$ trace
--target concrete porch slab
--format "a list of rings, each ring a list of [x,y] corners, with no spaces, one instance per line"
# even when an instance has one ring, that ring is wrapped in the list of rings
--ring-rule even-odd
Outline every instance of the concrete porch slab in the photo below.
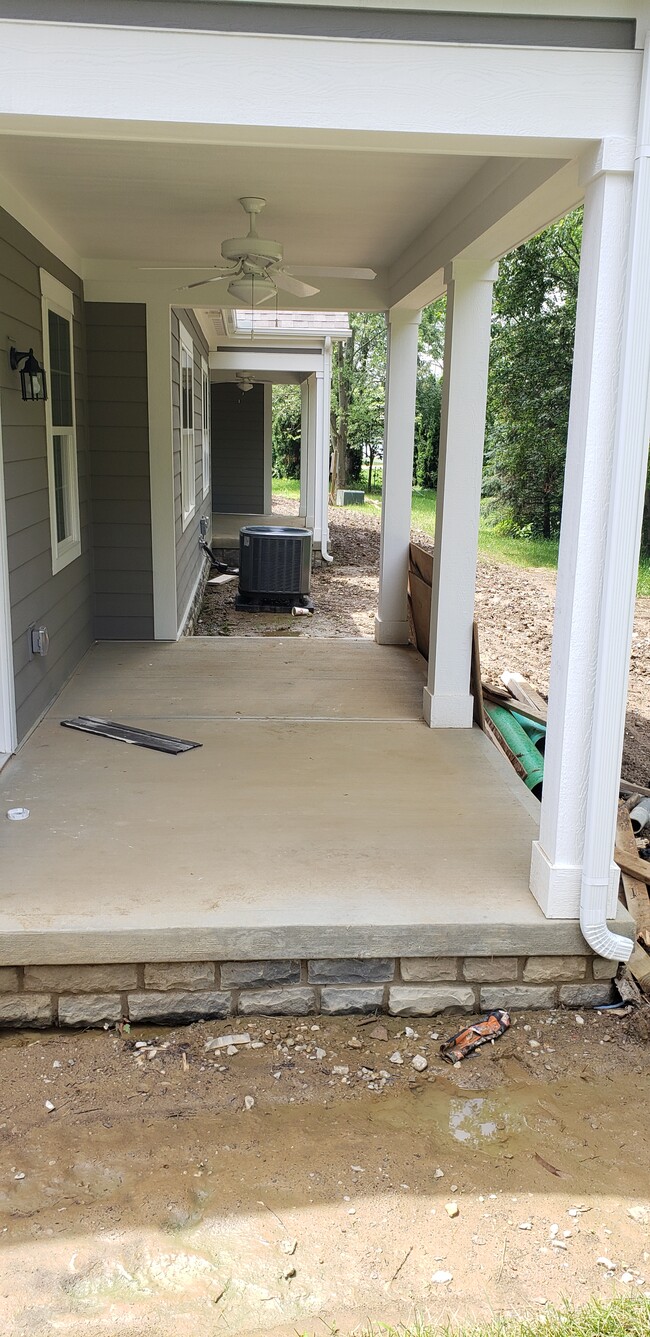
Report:
[[[416,652],[365,642],[205,638],[164,645],[101,644],[93,649],[42,724],[0,776],[3,807],[25,805],[31,810],[27,822],[1,824],[3,891],[0,906],[0,961],[1,965],[334,957],[567,954],[588,952],[576,922],[545,919],[526,886],[538,806],[488,740],[477,730],[430,731],[419,717],[424,666]],[[174,757],[61,728],[61,717],[78,713],[105,716],[198,740],[202,748]]]

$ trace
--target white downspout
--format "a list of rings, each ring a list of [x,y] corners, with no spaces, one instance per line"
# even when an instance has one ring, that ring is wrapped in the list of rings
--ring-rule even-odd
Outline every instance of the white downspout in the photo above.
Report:
[[[332,342],[331,337],[327,336],[324,342],[323,363],[323,392],[322,457],[323,481],[321,532],[321,559],[330,565],[334,560],[327,547],[329,536],[328,507],[329,500],[330,434],[331,369],[332,363]]]
[[[609,930],[606,920],[609,873],[613,846],[626,708],[626,691],[634,613],[637,568],[650,430],[650,261],[650,66],[646,36],[630,224],[625,310],[622,330],[618,397],[596,674],[580,910],[581,932],[590,946],[603,958],[628,961],[635,943]]]

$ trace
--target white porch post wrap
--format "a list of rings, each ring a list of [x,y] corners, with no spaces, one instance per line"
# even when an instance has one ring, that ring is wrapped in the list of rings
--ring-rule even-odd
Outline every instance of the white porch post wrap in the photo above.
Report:
[[[159,640],[175,640],[178,632],[174,492],[173,430],[170,307],[169,302],[162,299],[146,302],[148,406],[154,623],[154,639]]]
[[[447,305],[435,537],[428,682],[423,694],[423,717],[432,728],[471,728],[474,702],[469,690],[487,389],[493,285],[498,266],[456,259],[445,274],[447,286]]]
[[[306,525],[314,532],[316,517],[316,398],[315,377],[312,373],[302,385],[301,401],[303,417],[301,430],[304,431],[304,451],[301,445],[301,509],[304,500]],[[304,471],[304,483],[302,476]]]
[[[324,379],[322,370],[314,373],[313,382],[314,387],[313,452],[314,482],[314,528],[313,532],[314,542],[320,546],[322,541],[323,489],[323,421]]]
[[[393,308],[388,313],[388,348],[385,415],[378,616],[375,620],[375,640],[381,644],[408,644],[407,596],[408,558],[411,524],[411,507],[415,420],[415,404],[419,324],[422,312]]]
[[[530,888],[547,916],[578,918],[585,839],[586,808],[590,777],[594,691],[599,652],[601,609],[621,353],[632,185],[632,145],[605,140],[588,166],[574,356],[550,680],[547,745],[539,840],[533,844]],[[602,874],[609,883],[608,912],[614,914],[619,872],[611,867],[615,806],[613,794],[606,827],[607,860]],[[626,696],[627,657],[615,687],[615,696],[598,707],[616,718],[615,732],[619,730]],[[628,554],[629,566],[618,596],[627,616],[635,560]],[[620,749],[615,745],[607,766],[612,775],[620,763]],[[622,442],[618,443],[639,457],[639,442]],[[635,359],[635,375],[642,374],[632,349],[628,347],[624,356]],[[635,528],[636,508],[627,519],[630,534]],[[621,653],[629,657],[629,637]]]

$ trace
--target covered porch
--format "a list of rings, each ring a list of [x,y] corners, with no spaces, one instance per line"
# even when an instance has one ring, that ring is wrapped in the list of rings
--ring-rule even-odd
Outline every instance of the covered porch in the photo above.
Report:
[[[415,650],[356,641],[187,638],[175,644],[101,644],[94,647],[32,737],[2,773],[2,804],[30,808],[27,821],[7,824],[0,923],[0,964],[24,968],[25,999],[94,988],[96,1013],[143,1015],[161,1005],[159,989],[203,986],[193,1002],[168,999],[169,1007],[229,1011],[239,1003],[226,982],[268,984],[289,1009],[319,1010],[318,985],[343,982],[336,999],[328,995],[323,1006],[335,1009],[476,1006],[479,988],[496,978],[531,1004],[554,1001],[527,961],[571,956],[574,979],[591,978],[590,952],[575,921],[546,918],[528,890],[529,862],[539,806],[480,730],[429,730],[421,719],[424,664]],[[174,757],[62,728],[61,718],[89,713],[196,740],[200,749]]]

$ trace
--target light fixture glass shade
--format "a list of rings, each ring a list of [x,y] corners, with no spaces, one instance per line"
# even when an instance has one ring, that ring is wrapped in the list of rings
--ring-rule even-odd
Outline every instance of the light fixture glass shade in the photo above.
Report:
[[[232,297],[250,307],[259,305],[275,296],[276,290],[275,286],[269,279],[252,275],[246,275],[234,280],[228,285],[228,292]]]

